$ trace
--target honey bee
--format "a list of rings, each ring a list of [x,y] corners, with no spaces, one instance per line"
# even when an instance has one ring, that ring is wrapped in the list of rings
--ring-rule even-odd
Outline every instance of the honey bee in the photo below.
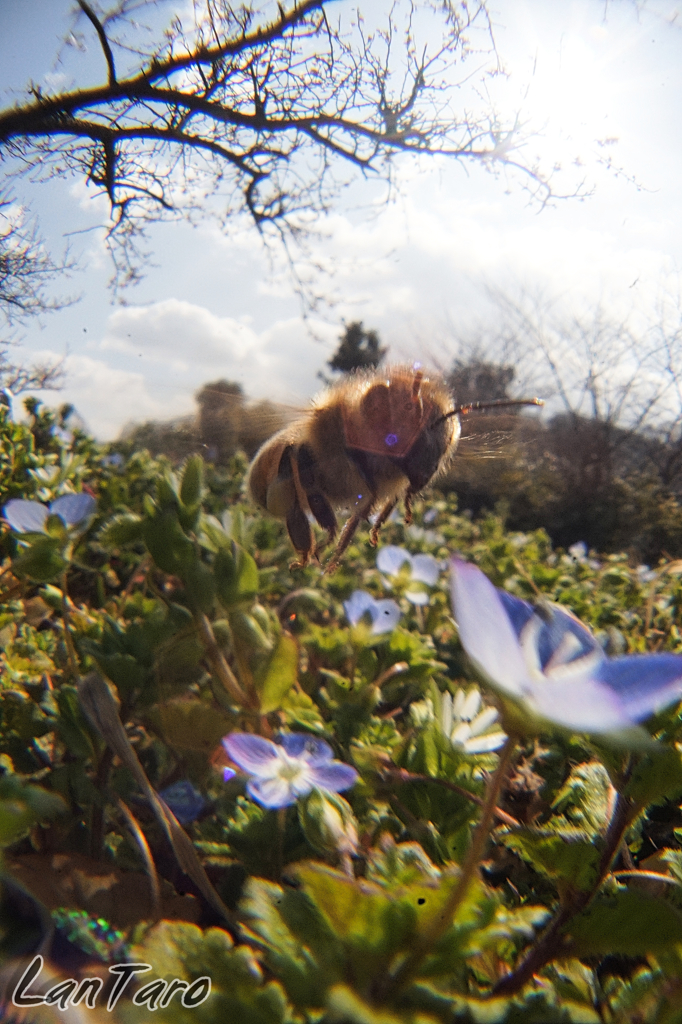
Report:
[[[392,368],[355,373],[322,393],[313,403],[309,412],[272,436],[254,455],[246,485],[255,502],[275,517],[284,520],[291,541],[299,557],[290,568],[299,568],[319,559],[321,552],[336,540],[338,531],[336,511],[347,509],[351,511],[324,571],[333,573],[362,521],[375,514],[369,540],[376,547],[379,531],[401,499],[404,503],[406,524],[411,522],[413,497],[445,471],[455,452],[461,432],[459,414],[494,405],[542,404],[538,399],[481,403],[453,408],[452,398],[444,381],[415,367],[398,365]],[[326,532],[326,538],[316,545],[311,526],[312,519]]]

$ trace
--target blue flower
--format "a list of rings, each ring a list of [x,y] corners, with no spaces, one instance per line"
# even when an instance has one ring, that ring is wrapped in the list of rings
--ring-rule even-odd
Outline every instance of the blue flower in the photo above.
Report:
[[[202,795],[189,780],[185,779],[176,782],[161,790],[159,794],[182,825],[186,825],[196,820],[208,804]]]
[[[493,586],[477,567],[454,558],[452,562],[452,602],[462,645],[476,668],[499,694],[521,706],[525,714],[579,732],[608,733],[626,730],[649,717],[654,711],[682,698],[682,656],[670,654],[628,655],[609,659],[589,629],[563,607],[548,603],[535,606]]]
[[[96,500],[86,492],[75,494],[67,494],[56,499],[48,506],[36,501],[21,499],[12,499],[5,504],[3,511],[4,516],[11,528],[20,533],[37,533],[44,532],[47,519],[50,514],[59,516],[68,528],[80,525],[95,511]]]
[[[343,602],[345,613],[351,625],[357,625],[364,614],[368,613],[372,621],[372,634],[376,635],[392,631],[396,626],[401,616],[400,608],[394,600],[390,599],[377,600],[365,591],[355,590],[347,601]]]
[[[252,799],[266,808],[278,808],[290,806],[315,788],[332,792],[344,791],[354,785],[359,774],[350,766],[333,759],[333,751],[325,741],[307,734],[295,733],[281,735],[279,744],[253,734],[234,732],[223,738],[222,743],[232,761],[251,777],[246,788]]]
[[[380,550],[377,559],[377,566],[380,571],[391,576],[397,576],[405,566],[409,567],[410,584],[415,581],[417,588],[409,585],[404,595],[410,602],[416,605],[428,605],[430,596],[421,584],[431,587],[437,582],[440,571],[440,564],[433,556],[426,554],[411,555],[408,551],[397,546],[389,545]]]

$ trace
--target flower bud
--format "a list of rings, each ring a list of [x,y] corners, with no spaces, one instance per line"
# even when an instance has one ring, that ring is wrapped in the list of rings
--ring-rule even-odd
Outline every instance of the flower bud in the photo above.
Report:
[[[357,848],[358,841],[356,820],[349,804],[342,796],[315,788],[304,800],[299,801],[299,819],[307,840],[320,853],[354,854]]]

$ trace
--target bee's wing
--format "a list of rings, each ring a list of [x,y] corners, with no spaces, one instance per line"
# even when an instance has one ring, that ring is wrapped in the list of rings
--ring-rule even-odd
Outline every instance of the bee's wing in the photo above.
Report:
[[[241,411],[239,430],[240,445],[250,458],[274,435],[295,421],[308,414],[310,410],[306,410],[287,405],[272,402],[266,399],[246,405]]]

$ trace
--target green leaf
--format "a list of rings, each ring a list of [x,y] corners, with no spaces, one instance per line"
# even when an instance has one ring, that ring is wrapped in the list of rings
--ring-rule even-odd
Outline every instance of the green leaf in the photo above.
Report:
[[[235,719],[210,704],[195,698],[189,699],[174,699],[159,705],[153,716],[157,719],[166,742],[174,749],[199,751],[208,757],[219,744],[221,739],[235,728]]]
[[[652,803],[659,803],[682,793],[682,757],[676,749],[660,744],[658,749],[643,755],[634,769],[625,790],[624,795],[634,800],[636,804],[643,806]]]
[[[37,822],[46,822],[65,812],[67,808],[62,798],[56,793],[48,791],[36,785],[25,784],[16,776],[9,776],[0,780],[0,847],[5,847],[13,844],[26,835]]]
[[[520,829],[502,833],[497,839],[508,848],[513,850],[536,869],[553,879],[562,881],[578,889],[589,890],[596,882],[600,851],[591,838],[582,830],[570,830],[564,829],[560,831]]]
[[[233,542],[231,546],[232,550],[223,547],[216,555],[214,566],[215,579],[219,598],[224,607],[228,609],[235,605],[252,599],[258,594],[259,586],[258,570],[255,562],[250,554]]]
[[[598,896],[588,909],[571,921],[566,930],[566,936],[570,943],[570,956],[581,958],[588,956],[617,954],[635,956],[666,951],[672,945],[682,942],[682,915],[665,899],[649,895],[638,889],[623,889],[615,894]]]
[[[415,1024],[419,1021],[431,1024],[432,1018],[408,1012],[393,1013],[369,1004],[362,999],[353,989],[346,985],[340,984],[332,987],[327,998],[328,1017],[331,1021],[346,1024]]]
[[[211,612],[215,603],[216,589],[215,579],[213,573],[200,559],[197,553],[193,551],[193,556],[182,569],[181,574],[190,606],[207,614]]]
[[[106,655],[99,652],[90,647],[92,655],[105,676],[115,684],[122,694],[129,695],[135,690],[141,689],[145,682],[147,674],[143,666],[135,658],[128,654],[118,654]]]
[[[187,507],[196,505],[200,503],[202,497],[203,487],[203,460],[200,455],[196,454],[189,457],[186,462],[182,474],[180,488],[180,499],[183,505]]]
[[[71,753],[77,757],[85,759],[94,757],[95,748],[91,730],[81,708],[76,688],[72,686],[62,686],[57,695],[57,700],[60,712],[57,731]]]
[[[170,509],[159,513],[144,521],[143,531],[145,543],[157,566],[164,571],[173,575],[181,575],[183,569],[194,557],[194,546],[182,529],[175,509]]]
[[[260,698],[260,710],[262,714],[267,714],[280,708],[286,696],[297,681],[299,657],[298,646],[295,640],[289,634],[281,634],[275,646],[265,670],[260,679],[255,681]]]
[[[58,578],[68,566],[68,561],[64,558],[59,541],[49,537],[41,537],[31,544],[29,548],[12,563],[12,571],[19,577],[25,576],[40,582],[47,582]]]
[[[168,1024],[213,1024],[218,1021],[235,1022],[242,1024],[283,1024],[291,1019],[282,987],[277,981],[266,980],[253,951],[244,946],[235,948],[229,934],[216,926],[203,931],[195,925],[182,921],[161,921],[146,933],[143,940],[130,954],[136,961],[153,964],[153,972],[142,976],[142,984],[153,978],[180,978],[191,982],[207,975],[211,980],[211,991],[206,1001],[193,1008],[183,1008],[179,996],[171,999],[167,1007],[157,1006],[152,1019]],[[127,1003],[125,1010],[126,1023],[147,1024],[150,1018],[149,1007]]]
[[[99,542],[106,548],[119,548],[143,540],[144,533],[142,517],[130,513],[123,513],[115,516],[105,524],[98,536]]]

